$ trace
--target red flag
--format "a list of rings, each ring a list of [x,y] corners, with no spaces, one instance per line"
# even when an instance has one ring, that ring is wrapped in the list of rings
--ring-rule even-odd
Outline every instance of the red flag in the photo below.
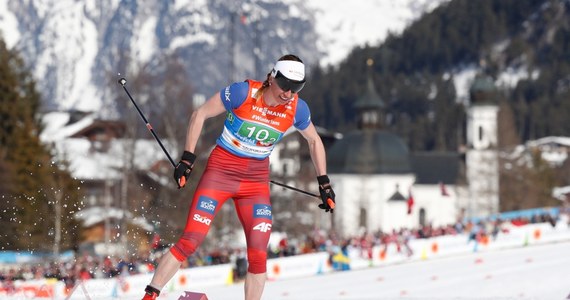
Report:
[[[159,247],[160,243],[160,235],[157,233],[156,232],[153,236],[151,243],[151,247],[154,249],[157,249]]]
[[[445,184],[444,186],[443,182],[440,182],[440,188],[442,197],[443,196],[449,196],[449,194],[446,189]]]
[[[409,195],[407,201],[407,213],[408,215],[411,214],[414,203],[414,199],[410,187],[409,191]]]

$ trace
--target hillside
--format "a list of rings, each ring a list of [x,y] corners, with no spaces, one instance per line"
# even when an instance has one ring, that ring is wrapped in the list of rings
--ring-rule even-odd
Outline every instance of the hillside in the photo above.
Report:
[[[371,43],[377,45],[390,32],[401,32],[410,22],[448,0],[374,0],[359,1],[357,5],[345,1],[249,0],[228,2],[220,0],[204,1],[118,1],[32,0],[28,1],[5,1],[0,3],[0,29],[9,47],[19,51],[38,82],[38,88],[42,96],[43,110],[71,110],[100,111],[103,118],[116,118],[123,114],[117,104],[117,73],[127,77],[131,83],[138,85],[137,92],[153,99],[175,98],[190,99],[194,93],[210,95],[231,81],[264,76],[277,58],[289,51],[300,55],[308,65],[331,64],[336,65],[355,46]]]
[[[468,85],[476,73],[484,73],[493,77],[502,94],[498,102],[503,107],[502,112],[511,116],[512,121],[502,122],[500,131],[511,131],[510,144],[551,135],[570,136],[570,124],[566,121],[570,112],[569,90],[570,80],[570,1],[550,0],[491,0],[479,1],[455,0],[439,7],[412,24],[400,36],[392,35],[380,46],[362,47],[354,50],[338,69],[321,68],[315,71],[311,83],[303,92],[304,97],[310,100],[313,106],[326,108],[314,111],[313,122],[331,129],[346,131],[354,127],[355,112],[351,104],[361,95],[366,83],[367,70],[365,63],[368,58],[374,59],[372,77],[386,105],[386,126],[406,139],[413,150],[456,150],[465,143],[463,126],[465,106],[469,100],[466,91],[456,88]]]

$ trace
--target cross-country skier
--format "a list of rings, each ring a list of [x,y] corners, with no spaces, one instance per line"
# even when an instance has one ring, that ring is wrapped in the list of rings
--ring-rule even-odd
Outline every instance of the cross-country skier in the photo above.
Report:
[[[217,140],[217,144],[210,155],[206,168],[199,182],[191,203],[185,229],[177,243],[162,257],[150,284],[146,288],[143,300],[156,299],[164,285],[172,278],[186,258],[196,251],[204,239],[215,216],[226,200],[230,198],[234,200],[238,216],[246,236],[248,268],[245,280],[245,300],[257,300],[261,298],[266,280],[266,264],[267,248],[272,226],[272,208],[270,200],[269,177],[269,156],[277,142],[281,139],[288,128],[294,126],[307,141],[312,161],[316,170],[322,204],[318,206],[326,212],[333,212],[335,196],[326,173],[326,156],[324,146],[310,118],[310,112],[306,102],[298,97],[298,92],[305,86],[305,65],[297,56],[289,54],[280,58],[263,82],[252,80],[234,83],[214,95],[195,111],[190,118],[184,152],[174,171],[174,179],[180,188],[184,187],[191,173],[196,157],[194,151],[205,120],[226,113],[227,117],[224,124],[223,132]]]

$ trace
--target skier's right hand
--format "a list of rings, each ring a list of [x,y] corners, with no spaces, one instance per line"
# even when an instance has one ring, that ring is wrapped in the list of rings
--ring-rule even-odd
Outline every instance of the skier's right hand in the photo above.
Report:
[[[196,157],[196,155],[188,151],[184,151],[180,161],[175,167],[173,177],[177,184],[179,189],[185,186],[192,171],[193,167]]]

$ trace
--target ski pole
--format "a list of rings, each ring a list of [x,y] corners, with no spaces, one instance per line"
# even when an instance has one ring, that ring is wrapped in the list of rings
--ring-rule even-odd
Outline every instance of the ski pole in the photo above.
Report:
[[[320,199],[320,196],[313,193],[308,192],[291,186],[287,185],[283,183],[277,182],[273,180],[270,180],[270,182],[276,185],[278,185],[288,189],[293,190],[306,195],[318,198]]]
[[[123,88],[126,93],[137,110],[140,116],[144,122],[147,128],[151,133],[162,149],[171,163],[174,168],[176,165],[160,140],[153,129],[151,124],[148,121],[142,112],[129,92],[125,85],[127,81],[125,78],[121,78],[117,81]],[[270,181],[271,183],[302,193],[309,196],[315,197],[320,199],[320,196],[297,188],[281,183],[271,180]],[[328,203],[331,208],[334,208],[334,202],[330,199],[328,199]]]
[[[153,129],[151,124],[149,123],[144,115],[130,94],[125,85],[127,81],[125,78],[119,78],[118,82],[123,88],[130,99],[131,101],[134,105],[143,121],[144,121],[147,128],[151,133],[162,149],[171,163],[173,167],[176,167],[176,165],[168,152],[165,148],[161,141],[158,137]]]
[[[319,195],[302,190],[285,184],[283,183],[277,182],[273,180],[270,180],[271,183],[281,186],[285,188],[293,190],[303,194],[321,199],[321,198]],[[334,209],[335,205],[334,200],[333,202],[331,198],[327,199],[327,202],[330,207],[330,208]]]

